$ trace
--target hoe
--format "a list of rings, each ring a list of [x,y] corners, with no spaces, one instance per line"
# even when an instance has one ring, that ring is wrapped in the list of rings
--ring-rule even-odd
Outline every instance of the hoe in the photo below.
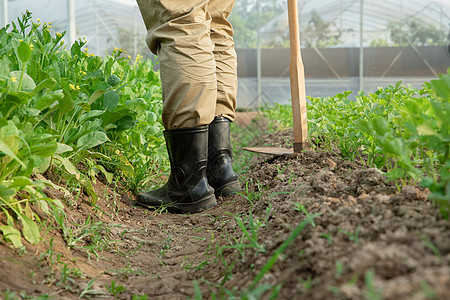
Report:
[[[245,147],[242,149],[249,151],[258,153],[279,155],[295,153],[299,153],[303,150],[309,149],[309,143],[306,141],[307,137],[307,115],[306,104],[305,81],[304,68],[301,56],[300,43],[297,0],[288,0],[289,36],[290,34],[290,82],[293,117],[294,140],[293,149],[282,148],[278,147]]]

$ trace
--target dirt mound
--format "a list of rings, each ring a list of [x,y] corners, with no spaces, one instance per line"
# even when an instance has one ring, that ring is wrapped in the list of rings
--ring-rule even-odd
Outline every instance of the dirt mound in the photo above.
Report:
[[[68,220],[74,222],[66,232],[56,228],[56,223],[46,222],[44,240],[39,246],[26,245],[26,251],[11,250],[6,244],[0,244],[0,291],[24,292],[23,296],[49,295],[56,299],[75,299],[81,295],[93,298],[109,298],[129,299],[134,295],[148,295],[148,299],[190,299],[201,293],[206,300],[214,296],[220,299],[253,295],[257,298],[268,298],[275,294],[280,299],[450,299],[450,222],[440,219],[438,212],[427,199],[427,191],[414,186],[405,186],[399,191],[394,183],[387,183],[381,171],[364,167],[360,163],[347,161],[336,155],[319,149],[298,154],[277,157],[265,155],[254,156],[249,163],[250,170],[243,182],[243,194],[219,200],[218,206],[203,213],[192,215],[174,215],[142,209],[133,205],[133,197],[99,181],[94,186],[101,197],[95,207],[89,202],[89,198],[83,194],[47,191],[69,204],[66,210]],[[261,137],[254,145],[266,144],[284,146],[291,145],[292,131],[284,131],[273,135]],[[69,232],[74,232],[73,244],[68,247]],[[309,219],[302,231],[298,231],[298,225]]]

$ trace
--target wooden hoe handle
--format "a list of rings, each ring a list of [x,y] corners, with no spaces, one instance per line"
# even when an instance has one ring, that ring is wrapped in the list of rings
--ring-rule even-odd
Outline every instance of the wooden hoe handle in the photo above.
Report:
[[[307,136],[307,117],[306,102],[305,81],[304,68],[301,56],[299,27],[298,14],[298,9],[297,0],[287,0],[288,4],[289,31],[290,35],[290,80],[294,131],[294,152],[297,153],[309,148],[308,142],[306,142]]]

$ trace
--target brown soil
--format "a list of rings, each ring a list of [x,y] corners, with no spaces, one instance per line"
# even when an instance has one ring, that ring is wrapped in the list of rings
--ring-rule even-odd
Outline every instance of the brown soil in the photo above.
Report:
[[[70,203],[65,210],[72,225],[72,230],[79,230],[90,215],[98,226],[98,235],[87,235],[73,247],[68,246],[56,224],[49,221],[44,226],[44,240],[37,246],[26,244],[26,251],[13,250],[5,243],[0,244],[0,294],[5,297],[13,292],[18,299],[43,295],[49,295],[54,299],[77,299],[84,291],[84,296],[91,298],[115,298],[108,288],[114,280],[115,286],[123,286],[126,290],[117,294],[118,299],[131,299],[133,295],[147,294],[149,299],[182,299],[193,298],[201,292],[204,299],[242,297],[253,292],[256,299],[269,299],[273,294],[283,299],[450,299],[450,222],[441,219],[437,210],[427,199],[427,192],[415,186],[405,186],[399,191],[393,183],[388,183],[378,170],[366,168],[359,163],[347,161],[335,154],[318,149],[300,154],[276,157],[268,155],[254,156],[249,163],[250,171],[242,177],[243,194],[219,200],[219,206],[196,215],[175,215],[147,210],[133,205],[133,197],[125,193],[119,193],[98,180],[94,186],[101,197],[94,208],[86,196],[76,197],[77,193],[48,190],[48,195]],[[311,215],[317,215],[285,249],[257,284],[252,286],[252,281],[301,222]],[[284,131],[271,136],[262,136],[254,145],[270,144],[287,146],[292,139],[292,131]],[[97,244],[103,245],[103,251],[98,251],[98,256],[79,247]],[[255,294],[258,290],[249,287],[270,287],[263,294]],[[242,223],[247,227],[248,237],[242,232]],[[51,219],[42,214],[41,219]],[[62,274],[69,274],[66,281]]]

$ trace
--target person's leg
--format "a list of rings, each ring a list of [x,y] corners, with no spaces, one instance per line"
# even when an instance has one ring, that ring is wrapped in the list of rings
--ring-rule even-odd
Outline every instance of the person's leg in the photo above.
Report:
[[[167,0],[138,0],[139,7],[148,31],[147,36],[147,43],[151,51],[159,56],[160,64],[160,70],[163,98],[163,112],[162,117],[165,129],[164,133],[171,166],[171,172],[168,182],[162,188],[139,194],[136,201],[140,205],[153,207],[168,206],[184,213],[189,212],[198,212],[217,205],[213,188],[209,185],[206,175],[208,148],[208,126],[214,117],[217,94],[216,65],[213,53],[214,46],[210,38],[210,25],[211,19],[207,9],[209,0],[185,0],[181,1]]]
[[[189,128],[208,124],[213,120],[216,108],[217,90],[216,67],[216,61],[213,53],[214,45],[210,37],[210,28],[211,18],[208,12],[208,0],[185,0],[181,1],[167,0],[137,0],[138,4],[147,29],[147,43],[151,51],[158,56],[160,63],[160,70],[163,98],[163,113],[162,117],[165,129]]]
[[[211,39],[214,45],[213,53],[216,64],[217,90],[217,102],[215,110],[215,116],[222,116],[233,122],[235,118],[236,103],[237,83],[237,63],[236,52],[234,47],[233,32],[232,24],[227,20],[233,8],[235,0],[209,0],[208,11],[211,17]]]
[[[214,48],[213,52],[216,63],[217,91],[217,100],[214,120],[209,126],[208,155],[207,176],[209,184],[215,189],[215,196],[228,196],[237,193],[240,189],[240,185],[237,174],[233,171],[232,164],[232,149],[230,139],[230,122],[235,120],[237,81],[237,66],[236,53],[234,48],[233,31],[232,27],[227,19],[231,12],[234,5],[235,0],[210,0],[208,8],[208,11],[211,16],[211,39],[214,44]]]

